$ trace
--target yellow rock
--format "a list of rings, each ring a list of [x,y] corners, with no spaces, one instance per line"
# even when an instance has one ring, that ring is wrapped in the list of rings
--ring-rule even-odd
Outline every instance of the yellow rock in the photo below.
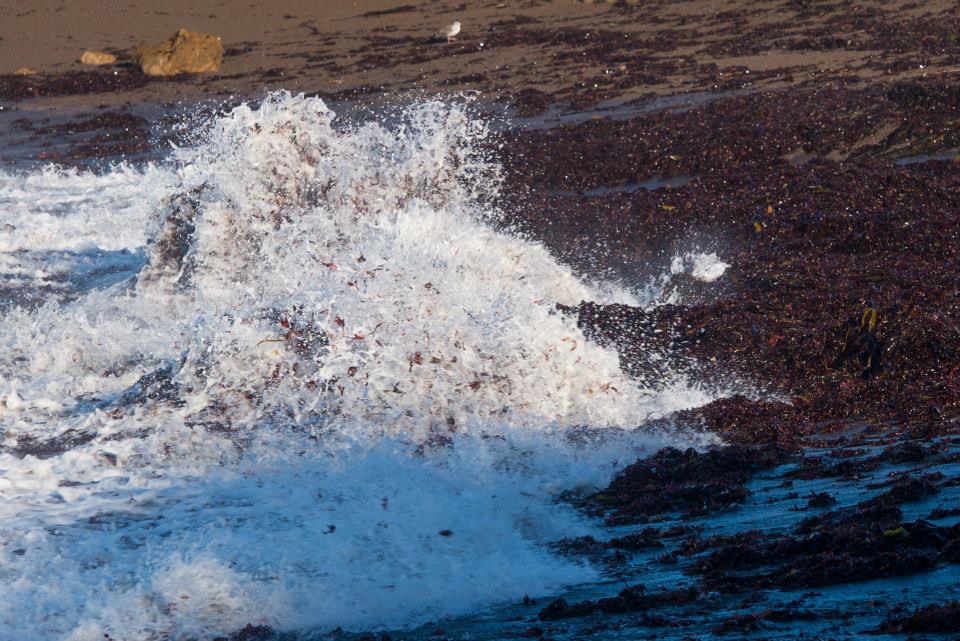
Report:
[[[82,54],[79,60],[82,64],[99,66],[104,65],[111,65],[117,63],[117,58],[115,55],[102,51],[94,51],[88,50]]]
[[[27,67],[22,67],[14,70],[14,75],[21,76],[25,76],[38,75],[39,72],[37,70]]]
[[[138,48],[134,55],[134,61],[147,76],[169,76],[187,73],[198,73],[218,71],[222,63],[223,48],[220,38],[209,34],[181,29],[172,38],[156,46],[143,46]]]

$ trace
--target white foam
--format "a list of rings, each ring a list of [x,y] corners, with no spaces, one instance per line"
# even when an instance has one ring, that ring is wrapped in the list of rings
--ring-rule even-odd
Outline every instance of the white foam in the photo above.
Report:
[[[713,282],[719,279],[731,265],[721,260],[715,252],[708,253],[698,252],[690,252],[683,255],[674,256],[671,263],[671,274],[689,273],[691,277],[702,282]]]
[[[616,353],[590,342],[555,306],[589,300],[636,304],[639,295],[613,287],[585,285],[541,246],[494,230],[499,166],[479,151],[487,130],[460,107],[434,102],[416,106],[392,129],[373,123],[339,131],[322,101],[279,93],[255,109],[244,105],[211,124],[197,147],[178,150],[169,168],[119,169],[99,176],[54,170],[0,180],[0,213],[17,230],[0,239],[0,250],[133,249],[167,232],[169,203],[192,201],[194,232],[182,264],[154,246],[146,248],[150,264],[138,284],[94,289],[72,303],[49,302],[35,311],[12,309],[0,321],[0,471],[0,638],[183,639],[223,634],[250,621],[286,629],[408,626],[596,578],[596,570],[551,554],[544,543],[593,528],[556,496],[577,486],[599,487],[640,452],[667,444],[700,445],[710,438],[646,427],[648,421],[714,398],[678,376],[639,382],[622,373]],[[73,444],[43,460],[20,453],[48,440]]]
[[[7,252],[38,249],[47,250],[82,251],[94,248],[107,251],[140,247],[145,243],[146,222],[159,203],[151,197],[169,193],[171,173],[151,165],[139,170],[121,164],[105,174],[66,170],[49,164],[36,173],[22,174],[0,173],[0,251]]]

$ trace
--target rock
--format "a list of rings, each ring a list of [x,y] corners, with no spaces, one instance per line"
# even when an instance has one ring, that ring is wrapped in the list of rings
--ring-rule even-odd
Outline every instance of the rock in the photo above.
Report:
[[[236,632],[230,637],[230,641],[266,641],[274,637],[273,630],[266,626],[247,624],[243,629]]]
[[[21,76],[26,76],[37,75],[40,73],[36,70],[28,67],[20,67],[14,71],[14,75]]]
[[[593,496],[590,500],[596,507],[613,512],[607,518],[608,522],[618,525],[643,522],[647,517],[674,512],[684,513],[688,516],[698,516],[726,509],[736,504],[745,502],[750,493],[744,484],[753,474],[776,466],[785,459],[786,452],[772,448],[747,448],[736,445],[701,453],[691,449],[683,451],[673,448],[664,448],[652,456],[639,460],[626,468],[612,481],[607,489]]]
[[[98,51],[86,50],[80,57],[79,61],[81,64],[99,66],[116,64],[118,58],[114,55],[103,51]]]
[[[556,599],[539,613],[540,620],[545,621],[587,616],[599,613],[613,615],[640,612],[655,608],[689,604],[698,600],[700,594],[697,588],[691,587],[648,593],[642,584],[624,588],[617,596],[569,604],[562,598]]]
[[[924,607],[915,609],[912,614],[906,617],[889,617],[880,625],[880,631],[897,633],[912,632],[944,633],[955,632],[960,626],[960,601],[955,600],[942,604],[931,604]]]
[[[151,76],[170,76],[188,73],[201,73],[219,70],[223,57],[223,46],[220,38],[209,34],[181,29],[172,38],[155,46],[142,46],[135,51],[134,61],[141,69],[144,74]]]
[[[811,493],[811,495],[806,498],[808,499],[807,506],[809,508],[822,508],[831,506],[836,504],[837,502],[836,498],[826,492],[821,492],[819,493]]]

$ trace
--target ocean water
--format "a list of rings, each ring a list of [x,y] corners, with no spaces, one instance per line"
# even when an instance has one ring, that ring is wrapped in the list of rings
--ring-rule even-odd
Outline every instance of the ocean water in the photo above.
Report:
[[[211,638],[251,623],[285,631],[398,629],[598,581],[602,570],[552,552],[549,543],[598,528],[561,498],[599,488],[638,456],[666,445],[704,447],[714,438],[670,427],[672,412],[705,404],[717,396],[678,372],[653,380],[633,380],[620,370],[617,353],[589,341],[556,303],[615,302],[647,307],[677,300],[670,284],[679,273],[713,282],[729,267],[715,254],[678,255],[660,279],[643,283],[589,282],[558,262],[541,244],[502,230],[499,168],[486,124],[465,105],[434,101],[412,106],[388,125],[375,121],[341,126],[322,100],[279,93],[196,126],[190,142],[155,164],[82,172],[49,166],[0,176],[0,640],[137,641]]]

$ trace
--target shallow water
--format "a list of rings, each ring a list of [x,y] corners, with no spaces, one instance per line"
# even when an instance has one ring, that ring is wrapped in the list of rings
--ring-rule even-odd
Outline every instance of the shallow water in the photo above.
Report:
[[[436,629],[441,626],[447,638],[488,640],[540,636],[559,639],[638,639],[740,638],[763,639],[903,639],[905,634],[883,634],[877,630],[884,618],[898,607],[908,614],[919,604],[940,603],[960,598],[960,567],[948,564],[926,573],[804,589],[758,591],[741,594],[702,593],[694,604],[656,608],[648,618],[645,613],[607,614],[555,621],[540,621],[538,614],[553,598],[494,608],[480,615],[459,618],[411,631],[391,631],[391,638],[407,641],[436,638]],[[920,468],[924,473],[956,478],[960,465],[956,462],[957,442],[932,438],[929,444],[943,446],[946,454],[938,463],[885,465],[857,479],[817,478],[803,481],[792,476],[797,464],[786,464],[762,474],[748,483],[750,497],[741,505],[724,513],[692,518],[669,514],[650,523],[663,531],[678,526],[693,529],[699,537],[748,532],[783,533],[795,527],[802,519],[834,509],[845,509],[877,496],[876,484],[888,483],[893,476]],[[651,592],[696,585],[696,577],[683,571],[688,566],[661,562],[661,556],[678,549],[684,538],[665,539],[665,547],[634,552],[599,580],[573,586],[558,594],[571,603],[616,595],[624,586],[642,584]],[[776,608],[797,610],[806,616],[796,621],[763,622],[758,629],[717,633],[717,625],[732,616],[757,613]],[[902,506],[905,521],[928,518],[934,508],[956,507],[960,501],[960,487],[953,485],[932,496]],[[600,540],[607,540],[641,530],[649,525],[600,527]],[[805,497],[828,491],[838,502],[827,508],[809,508]],[[833,459],[830,447],[806,449],[805,455],[830,461],[855,459]],[[858,459],[877,455],[884,448],[867,443]],[[958,522],[957,516],[929,520],[933,524],[948,527]],[[953,638],[942,634],[928,634],[929,638]]]
[[[749,89],[736,89],[734,90],[691,92],[625,101],[618,99],[604,101],[583,109],[570,109],[555,104],[542,114],[522,119],[520,126],[526,129],[546,129],[577,124],[595,119],[604,118],[623,120],[635,117],[639,115],[669,110],[676,112],[688,111],[704,104],[754,92]]]
[[[598,528],[559,497],[602,487],[622,466],[663,445],[704,446],[713,438],[670,428],[670,413],[707,403],[717,396],[679,373],[637,381],[621,372],[616,352],[592,343],[555,304],[575,305],[583,300],[653,306],[672,300],[671,279],[684,272],[706,280],[721,278],[727,266],[715,255],[679,256],[665,274],[649,283],[589,282],[556,261],[540,243],[497,230],[503,208],[497,159],[479,151],[490,130],[466,106],[427,101],[389,119],[340,126],[322,101],[282,93],[191,125],[190,140],[162,161],[81,171],[48,166],[0,173],[0,433],[0,639],[180,639],[213,637],[253,622],[284,631],[403,629],[604,580],[601,568],[555,553],[549,543]]]
[[[660,189],[670,189],[685,186],[697,178],[693,175],[671,177],[655,177],[648,180],[620,185],[611,185],[598,187],[580,192],[568,190],[551,190],[550,193],[555,193],[559,195],[571,195],[580,194],[587,197],[604,196],[621,193],[628,194],[643,190],[653,191]]]

